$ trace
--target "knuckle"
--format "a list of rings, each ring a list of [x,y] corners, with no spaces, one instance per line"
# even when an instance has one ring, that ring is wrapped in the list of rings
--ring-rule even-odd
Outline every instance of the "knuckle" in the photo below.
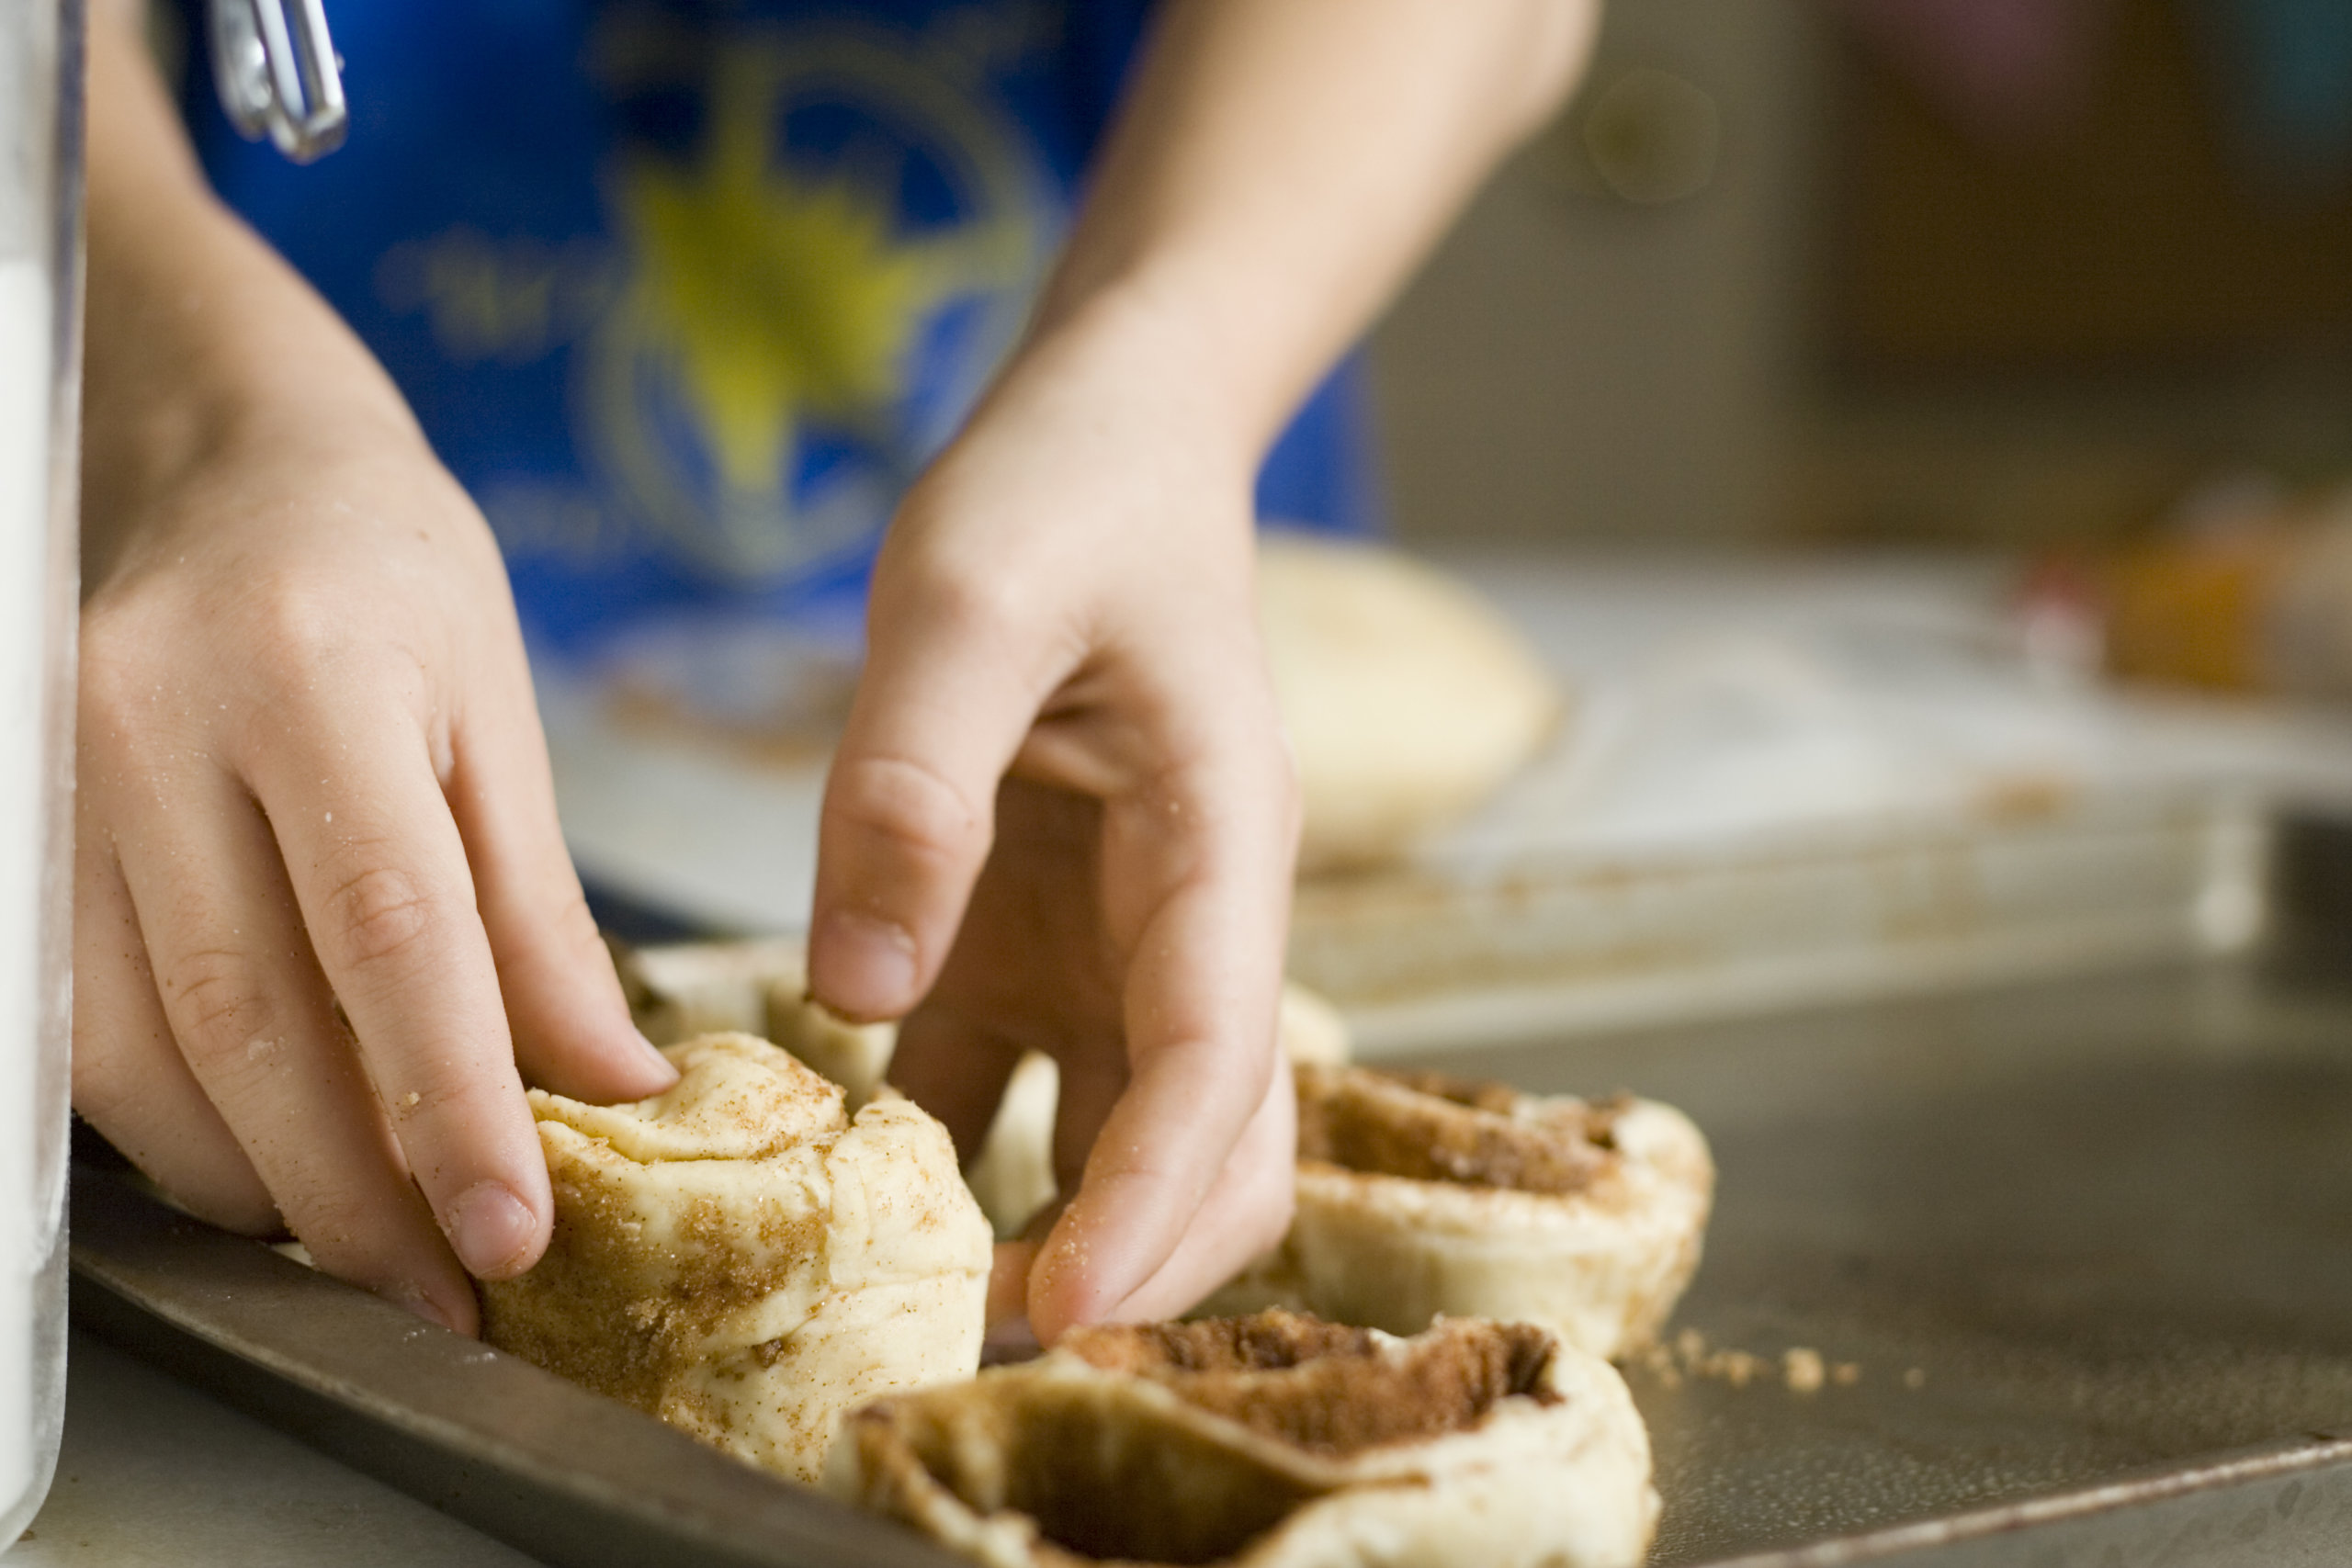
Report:
[[[985,842],[989,820],[968,795],[936,768],[910,758],[872,757],[846,763],[832,808],[839,826],[861,836],[880,840],[902,853],[922,860],[951,861],[977,858]]]
[[[418,656],[410,639],[426,635],[418,625],[389,626],[380,608],[359,602],[349,585],[317,579],[310,573],[285,572],[252,588],[220,621],[233,628],[250,688],[254,720],[262,725],[272,709],[316,715],[328,704],[349,704],[354,691],[370,694],[373,700],[407,705],[415,694]]]
[[[930,587],[931,610],[956,629],[968,633],[1015,628],[1028,624],[1034,616],[1029,596],[1019,575],[1001,571],[958,572],[934,580]]]
[[[428,1125],[455,1117],[463,1117],[477,1100],[479,1086],[459,1064],[450,1060],[422,1062],[402,1074],[393,1103],[389,1108],[395,1121],[403,1124],[421,1122]]]
[[[305,574],[283,572],[266,577],[249,586],[242,607],[245,632],[254,649],[267,663],[283,671],[308,671],[327,660],[351,640],[354,617],[342,594]]]
[[[426,1192],[451,1190],[484,1172],[484,1156],[499,1146],[496,1132],[522,1104],[519,1081],[511,1089],[495,1083],[484,1064],[460,1055],[402,1064],[396,1076],[379,1080],[378,1092],[416,1181]],[[492,1168],[504,1168],[503,1158],[492,1158]]]
[[[967,643],[981,645],[1016,635],[1036,624],[1040,611],[1023,573],[1002,570],[976,570],[963,562],[944,558],[925,562],[922,569],[876,581],[876,627],[926,626],[939,628]]]
[[[1170,794],[1201,804],[1195,820],[1245,864],[1267,869],[1286,878],[1303,823],[1303,794],[1295,761],[1286,744],[1235,750],[1209,759],[1169,784]]]
[[[350,874],[335,886],[325,901],[326,926],[337,942],[345,967],[364,973],[393,965],[413,953],[434,929],[435,901],[416,875],[397,866],[370,865]]]
[[[228,948],[197,949],[173,957],[157,977],[162,997],[184,1053],[199,1072],[233,1068],[271,1055],[274,1044],[270,1026],[274,1012],[244,955]]]

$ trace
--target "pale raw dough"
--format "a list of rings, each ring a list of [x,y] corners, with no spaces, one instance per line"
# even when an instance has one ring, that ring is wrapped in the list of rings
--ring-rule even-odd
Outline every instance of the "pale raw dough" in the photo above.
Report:
[[[1272,1312],[1250,1319],[1079,1331],[1037,1362],[984,1373],[973,1382],[880,1401],[852,1415],[827,1475],[828,1486],[868,1509],[912,1525],[986,1568],[1070,1568],[1103,1561],[1272,1568],[1631,1568],[1644,1559],[1657,1514],[1645,1428],[1615,1370],[1526,1325],[1451,1321],[1408,1340]]]
[[[1318,993],[1296,982],[1285,981],[1278,1002],[1278,1040],[1285,1058],[1291,1065],[1343,1066],[1352,1058],[1352,1036],[1344,1016],[1336,1006]]]
[[[759,1034],[845,1089],[853,1111],[866,1103],[880,1088],[896,1034],[891,1024],[853,1024],[809,999],[804,941],[793,936],[615,949],[616,960],[637,1026],[657,1045],[667,1045],[703,1033],[734,1032]]]
[[[853,1110],[865,1104],[883,1090],[885,1075],[895,1045],[896,1027],[891,1023],[855,1024],[809,998],[804,970],[773,978],[765,993],[763,1016],[768,1038],[827,1078],[843,1087]]]
[[[805,943],[797,935],[724,942],[689,942],[631,947],[613,942],[616,964],[638,1027],[658,1046],[666,1046],[701,1034],[731,1032],[762,1034],[768,1028],[767,998],[779,987],[806,990]]]
[[[1058,1065],[1041,1052],[1024,1053],[1010,1079],[979,1153],[966,1169],[966,1178],[999,1240],[1011,1240],[1020,1236],[1031,1219],[1053,1201],[1058,1190],[1052,1161],[1052,1134],[1058,1100]]]
[[[1335,1320],[1412,1334],[1442,1314],[1539,1324],[1589,1353],[1617,1358],[1652,1339],[1696,1269],[1712,1200],[1714,1169],[1702,1134],[1673,1107],[1632,1098],[1595,1102],[1418,1075],[1309,1067],[1299,1070],[1301,1153],[1293,1226],[1278,1250],[1213,1297],[1203,1310],[1230,1312],[1273,1303],[1301,1306]]]
[[[1270,532],[1260,540],[1258,581],[1261,622],[1276,694],[1298,773],[1304,809],[1300,868],[1310,871],[1390,860],[1421,836],[1469,812],[1530,761],[1553,733],[1564,710],[1561,688],[1520,632],[1466,583],[1393,549]]]
[[[770,1043],[744,1034],[712,1034],[667,1048],[683,1077],[664,1094],[624,1106],[592,1106],[535,1090],[529,1096],[556,1195],[555,1236],[541,1263],[516,1280],[484,1284],[484,1337],[492,1345],[639,1407],[737,1456],[797,1480],[816,1479],[844,1410],[877,1395],[967,1377],[978,1367],[991,1249],[987,1224],[962,1181],[945,1129],[910,1102],[886,1089],[851,1118],[842,1090]]]

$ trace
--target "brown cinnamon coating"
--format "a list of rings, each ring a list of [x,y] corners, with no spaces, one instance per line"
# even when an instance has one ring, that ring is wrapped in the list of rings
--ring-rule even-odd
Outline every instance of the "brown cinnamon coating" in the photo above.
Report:
[[[1058,1347],[1099,1368],[1150,1378],[1193,1405],[1320,1455],[1342,1457],[1390,1443],[1421,1441],[1477,1427],[1500,1400],[1517,1395],[1549,1402],[1543,1374],[1555,1350],[1552,1335],[1530,1325],[1451,1320],[1401,1344],[1377,1334],[1276,1309],[1243,1317],[1188,1323],[1101,1326],[1073,1332]]]
[[[1074,1330],[1058,1346],[1102,1370],[1157,1376],[1178,1373],[1230,1373],[1283,1371],[1328,1357],[1363,1357],[1373,1353],[1380,1338],[1374,1331],[1279,1309],[1244,1315],[1192,1321],[1104,1325]]]
[[[532,1091],[532,1108],[555,1199],[554,1238],[533,1270],[483,1286],[485,1337],[495,1347],[643,1409],[740,1457],[806,1481],[819,1474],[842,1411],[870,1393],[968,1375],[977,1364],[990,1253],[985,1221],[959,1178],[946,1129],[893,1095],[848,1115],[842,1090],[766,1041],[717,1033],[669,1048],[681,1077],[661,1096],[605,1107]]]
[[[1625,1101],[1539,1101],[1504,1085],[1474,1083],[1430,1073],[1390,1073],[1363,1068],[1302,1066],[1297,1068],[1299,1157],[1363,1173],[1549,1194],[1585,1191],[1608,1173],[1614,1163],[1613,1124]]]
[[[1328,1485],[1248,1453],[1193,1425],[1136,1419],[1115,1386],[1037,1378],[1013,1368],[967,1384],[870,1404],[850,1416],[843,1440],[869,1469],[857,1500],[886,1516],[921,1519],[941,1507],[924,1495],[941,1488],[978,1516],[1023,1515],[1035,1521],[1039,1538],[1028,1560],[1041,1568],[1081,1568],[1085,1564],[1211,1564],[1229,1562],[1303,1506],[1327,1493]]]

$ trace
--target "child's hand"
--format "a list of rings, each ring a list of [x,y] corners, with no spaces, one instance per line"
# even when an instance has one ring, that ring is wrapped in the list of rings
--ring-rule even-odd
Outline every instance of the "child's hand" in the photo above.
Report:
[[[1295,788],[1261,650],[1252,583],[1252,451],[1218,411],[1175,389],[1214,385],[1214,377],[1160,374],[1192,350],[1131,315],[1074,323],[1031,348],[905,502],[877,565],[869,615],[869,660],[827,792],[809,963],[818,998],[854,1017],[908,1017],[891,1075],[973,1151],[1023,1049],[1047,1051],[1063,1069],[1055,1157],[1065,1195],[1076,1190],[1031,1272],[1027,1305],[1041,1337],[1105,1316],[1159,1318],[1182,1310],[1280,1237],[1289,1220],[1293,1107],[1273,1040],[1296,830]]]
[[[74,1102],[81,1113],[175,1198],[206,1219],[257,1233],[289,1225],[322,1267],[469,1333],[477,1309],[464,1269],[497,1278],[527,1269],[548,1243],[553,1205],[519,1071],[563,1093],[610,1100],[655,1092],[676,1075],[637,1034],[563,848],[515,615],[489,528],[433,455],[386,375],[318,297],[208,193],[127,5],[95,13],[89,31],[88,254],[83,483],[85,600],[81,640],[74,911]]]
[[[608,1100],[657,1092],[675,1073],[636,1033],[562,844],[520,639],[496,550],[479,515],[397,413],[319,443],[299,435],[336,421],[317,411],[249,446],[233,436],[121,510],[119,551],[94,584],[83,627],[75,905],[74,1101],[83,1115],[179,1201],[215,1223],[260,1233],[288,1225],[323,1268],[470,1333],[477,1309],[465,1272],[505,1278],[533,1264],[549,1237],[552,1197],[518,1070],[562,1093]]]

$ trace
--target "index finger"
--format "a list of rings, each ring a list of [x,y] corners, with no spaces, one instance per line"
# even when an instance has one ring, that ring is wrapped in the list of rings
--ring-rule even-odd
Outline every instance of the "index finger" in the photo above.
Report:
[[[1031,1277],[1031,1318],[1042,1340],[1079,1324],[1118,1315],[1148,1282],[1156,1299],[1193,1286],[1204,1294],[1261,1250],[1269,1239],[1246,1224],[1206,1245],[1185,1246],[1209,1193],[1264,1100],[1276,1066],[1275,1031],[1295,839],[1295,785],[1270,718],[1258,732],[1227,717],[1167,743],[1201,760],[1158,775],[1105,804],[1105,917],[1127,960],[1125,1014],[1129,1077],[1093,1136],[1077,1196],[1052,1233]],[[1178,1281],[1161,1276],[1181,1247],[1183,1265],[1200,1278]],[[1069,1085],[1067,1110],[1084,1118],[1084,1089]],[[1057,1142],[1088,1135],[1081,1127],[1057,1127]],[[1234,687],[1208,682],[1199,688],[1230,694]]]
[[[536,1263],[551,1232],[552,1199],[544,1161],[516,1068],[494,964],[461,840],[421,729],[409,723],[356,722],[341,714],[290,720],[283,745],[246,772],[277,837],[316,955],[357,1037],[368,1071],[421,1190],[462,1264],[478,1278],[508,1278]]]
[[[830,1007],[861,1021],[901,1017],[931,989],[946,957],[992,840],[997,785],[1057,676],[1050,639],[1038,638],[982,584],[933,581],[916,572],[910,586],[879,574],[869,613],[869,649],[852,709],[830,768],[821,811],[808,959],[811,991]]]

